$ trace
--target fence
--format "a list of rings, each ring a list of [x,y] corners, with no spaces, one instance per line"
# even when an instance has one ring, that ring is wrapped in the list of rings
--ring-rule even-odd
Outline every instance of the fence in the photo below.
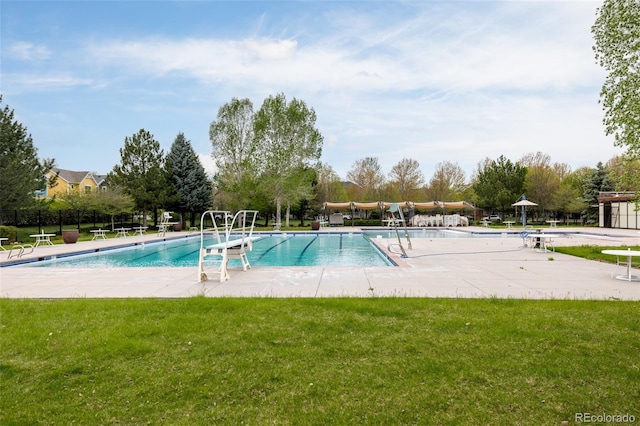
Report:
[[[19,228],[37,228],[38,232],[47,231],[61,233],[63,229],[71,229],[75,228],[80,230],[84,227],[91,228],[107,228],[111,227],[112,221],[111,215],[100,212],[96,210],[72,210],[24,209],[22,210],[0,210],[0,225],[7,226],[13,226]],[[127,225],[141,225],[143,221],[142,216],[138,213],[124,213],[113,216],[113,224],[118,227]],[[157,212],[151,212],[148,221],[154,224],[157,223]]]

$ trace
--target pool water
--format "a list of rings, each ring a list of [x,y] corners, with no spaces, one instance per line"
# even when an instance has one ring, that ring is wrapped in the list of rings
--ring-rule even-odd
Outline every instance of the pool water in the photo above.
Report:
[[[253,250],[247,253],[250,264],[255,266],[393,266],[389,259],[362,234],[301,234],[283,234],[264,235],[261,239],[253,242]],[[157,243],[152,243],[82,255],[73,256],[40,262],[36,266],[76,267],[87,268],[129,267],[197,267],[199,258],[200,236]],[[205,245],[215,244],[214,238],[210,236],[205,239]],[[231,259],[228,266],[240,266],[239,260]]]

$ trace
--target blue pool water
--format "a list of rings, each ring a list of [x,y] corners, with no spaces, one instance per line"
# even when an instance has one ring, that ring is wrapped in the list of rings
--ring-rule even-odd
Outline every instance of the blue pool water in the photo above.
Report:
[[[265,235],[260,240],[253,242],[253,250],[247,254],[251,266],[389,266],[393,264],[362,234],[300,234],[277,234]],[[114,267],[166,267],[170,266],[197,267],[200,247],[200,236],[157,243],[152,243],[124,248],[104,251],[85,255],[73,256],[40,262],[38,266],[97,268]],[[212,236],[205,239],[205,245],[216,243]],[[240,265],[239,261],[232,259],[229,263],[230,267]]]

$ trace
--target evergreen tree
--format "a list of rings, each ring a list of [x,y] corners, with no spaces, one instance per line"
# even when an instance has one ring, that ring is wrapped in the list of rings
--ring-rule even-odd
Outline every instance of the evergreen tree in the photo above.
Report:
[[[199,159],[192,147],[190,142],[185,137],[183,133],[179,133],[175,139],[166,158],[167,175],[176,193],[177,199],[174,204],[176,210],[182,213],[189,212],[201,212],[211,207],[211,184]],[[184,221],[184,215],[182,217]]]
[[[5,105],[0,111],[0,196],[1,208],[17,209],[31,205],[35,202],[34,191],[45,189],[46,184],[52,185],[53,181],[48,182],[45,175],[54,165],[54,159],[39,160],[31,135],[27,133],[27,128],[17,121],[14,116],[14,111]],[[0,94],[0,105],[3,98]]]
[[[108,176],[108,183],[121,188],[124,193],[132,197],[135,201],[136,206],[141,212],[146,226],[146,213],[153,209],[163,207],[169,199],[169,195],[173,192],[167,181],[164,166],[164,154],[159,144],[148,131],[142,129],[136,134],[125,138],[124,148],[120,148],[121,164],[115,166]]]
[[[491,161],[487,159],[479,168],[473,187],[478,198],[478,205],[483,208],[492,210],[496,209],[501,212],[504,212],[511,209],[511,204],[517,201],[523,193],[527,168],[515,162],[515,164],[501,155],[497,160]]]
[[[600,192],[614,191],[614,184],[610,177],[608,169],[600,162],[599,162],[594,170],[593,168],[590,175],[584,182],[583,195],[587,208],[585,212],[588,220],[597,220],[598,212],[598,199]]]

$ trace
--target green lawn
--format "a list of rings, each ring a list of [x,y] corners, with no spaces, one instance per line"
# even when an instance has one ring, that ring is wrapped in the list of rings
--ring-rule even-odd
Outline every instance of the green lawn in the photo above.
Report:
[[[590,260],[596,260],[611,263],[615,263],[619,260],[626,262],[627,258],[619,259],[615,256],[610,255],[606,255],[601,252],[604,250],[618,250],[623,249],[640,250],[640,245],[610,246],[584,245],[578,246],[568,246],[556,247],[556,252],[584,258]],[[634,266],[638,263],[637,259],[633,264]]]
[[[175,300],[139,299],[12,300],[0,299],[0,425],[65,424],[274,424],[287,425],[328,424],[559,425],[564,420],[573,425],[576,413],[630,414],[640,418],[640,303],[615,301],[538,301],[490,299],[216,299],[199,297]]]

